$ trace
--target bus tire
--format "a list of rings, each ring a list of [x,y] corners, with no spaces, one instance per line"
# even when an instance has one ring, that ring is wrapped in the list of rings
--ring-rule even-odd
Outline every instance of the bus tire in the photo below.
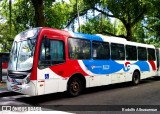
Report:
[[[134,85],[138,85],[140,82],[140,76],[139,72],[135,71],[133,74],[132,79],[132,84]]]
[[[67,92],[70,97],[75,97],[79,95],[80,95],[80,94],[82,91],[83,85],[82,87],[82,82],[79,78],[75,77],[74,77],[70,79],[68,83]]]

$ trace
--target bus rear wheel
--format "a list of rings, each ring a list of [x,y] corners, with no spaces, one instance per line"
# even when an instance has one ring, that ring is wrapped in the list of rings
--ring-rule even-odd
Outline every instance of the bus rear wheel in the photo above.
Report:
[[[140,76],[139,72],[135,71],[133,74],[132,79],[132,84],[134,85],[138,85],[140,82]]]
[[[80,95],[81,91],[82,93],[82,87],[83,89],[82,83],[80,79],[76,77],[72,78],[70,79],[72,80],[69,80],[67,91],[69,96],[71,97],[75,97],[79,95]]]

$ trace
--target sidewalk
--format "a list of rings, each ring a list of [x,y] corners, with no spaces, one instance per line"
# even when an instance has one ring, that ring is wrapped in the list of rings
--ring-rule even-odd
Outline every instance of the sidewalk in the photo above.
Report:
[[[2,82],[0,82],[0,93],[6,91],[8,91],[6,85],[7,76],[2,76]]]
[[[7,89],[6,84],[6,82],[0,82],[0,96],[9,92]]]
[[[8,92],[6,85],[6,82],[0,82],[0,93],[4,92]]]

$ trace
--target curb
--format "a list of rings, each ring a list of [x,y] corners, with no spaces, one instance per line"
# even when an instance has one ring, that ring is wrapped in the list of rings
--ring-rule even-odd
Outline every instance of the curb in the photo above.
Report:
[[[7,90],[1,91],[0,89],[0,97],[5,97],[9,96],[20,95],[18,93],[12,92]]]
[[[11,93],[5,88],[0,88],[0,97],[8,95],[8,93]]]
[[[0,88],[0,97],[13,96],[19,94],[11,91],[8,91],[7,88]]]

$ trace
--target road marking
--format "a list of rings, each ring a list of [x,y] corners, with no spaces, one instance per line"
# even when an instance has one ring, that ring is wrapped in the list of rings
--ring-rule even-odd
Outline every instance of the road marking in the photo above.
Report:
[[[137,85],[136,87],[132,87],[131,89],[135,89],[139,88]]]

